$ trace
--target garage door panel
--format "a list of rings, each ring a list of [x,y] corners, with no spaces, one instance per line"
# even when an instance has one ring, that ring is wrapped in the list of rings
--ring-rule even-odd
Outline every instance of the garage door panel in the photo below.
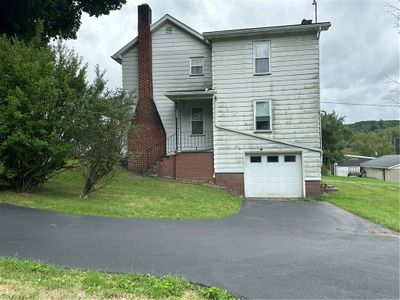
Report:
[[[245,188],[247,197],[302,197],[303,193],[302,171],[301,164],[301,154],[262,154],[264,155],[250,155],[246,156],[245,173]],[[250,158],[253,156],[257,156],[258,158]],[[261,162],[259,158],[261,156]]]

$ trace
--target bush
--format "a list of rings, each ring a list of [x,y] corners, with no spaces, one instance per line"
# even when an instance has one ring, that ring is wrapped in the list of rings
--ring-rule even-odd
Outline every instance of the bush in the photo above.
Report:
[[[6,183],[9,188],[22,191],[30,191],[39,189],[46,180],[57,170],[64,168],[72,149],[68,139],[70,138],[68,131],[74,111],[86,86],[85,79],[86,67],[82,66],[79,58],[72,52],[59,45],[53,48],[39,43],[34,40],[28,44],[15,39],[9,40],[3,36],[0,40],[0,101],[0,182]]]

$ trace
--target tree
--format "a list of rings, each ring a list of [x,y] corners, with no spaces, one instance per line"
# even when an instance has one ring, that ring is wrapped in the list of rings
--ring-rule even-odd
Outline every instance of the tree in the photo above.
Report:
[[[2,2],[0,12],[0,33],[5,34],[9,37],[15,36],[28,41],[35,35],[35,28],[37,23],[41,20],[44,26],[42,39],[47,40],[54,37],[69,38],[76,38],[76,34],[80,26],[82,12],[88,13],[89,15],[98,17],[101,15],[108,14],[112,10],[120,9],[126,0],[27,0],[7,0]]]
[[[86,67],[81,65],[80,59],[73,53],[60,46],[53,48],[41,45],[36,39],[29,43],[22,42],[17,39],[10,40],[3,36],[0,40],[0,90],[0,182],[15,190],[30,191],[39,189],[42,185],[55,171],[63,169],[72,150],[68,137],[71,117],[86,87],[85,79]]]
[[[344,157],[343,151],[351,139],[352,133],[350,129],[344,124],[344,117],[340,117],[334,112],[330,113],[322,112],[321,115],[322,139],[323,159],[323,172],[324,174],[328,173],[334,163],[341,161]]]
[[[122,149],[127,135],[133,128],[131,124],[132,114],[133,97],[129,97],[120,90],[112,91],[106,89],[106,82],[104,79],[104,72],[100,72],[98,65],[96,71],[96,78],[93,84],[89,86],[85,94],[79,111],[79,115],[76,119],[79,123],[75,124],[74,139],[75,158],[78,160],[78,164],[83,172],[85,179],[85,184],[80,198],[87,198],[90,193],[104,186],[114,179],[115,171],[120,162],[123,157]]]

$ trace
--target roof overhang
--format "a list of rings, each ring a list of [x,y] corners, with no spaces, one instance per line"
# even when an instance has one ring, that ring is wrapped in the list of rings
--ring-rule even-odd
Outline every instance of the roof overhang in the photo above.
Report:
[[[314,23],[306,25],[292,25],[276,26],[253,28],[242,29],[224,30],[220,31],[204,32],[203,35],[206,39],[211,41],[216,40],[248,37],[250,38],[260,36],[288,35],[292,35],[306,33],[317,33],[328,30],[331,25],[331,22],[325,22],[321,23]]]
[[[190,27],[169,15],[167,14],[151,25],[150,27],[150,31],[153,32],[163,25],[164,23],[169,22],[196,38],[202,42],[206,44],[209,44],[201,34]],[[122,56],[126,54],[129,50],[136,46],[138,39],[136,36],[135,38],[128,43],[110,57],[114,59],[114,60],[121,64],[122,62]]]
[[[201,90],[181,91],[166,91],[164,95],[174,102],[183,101],[207,100],[212,100],[214,95],[217,94],[215,90],[208,89],[206,90]]]

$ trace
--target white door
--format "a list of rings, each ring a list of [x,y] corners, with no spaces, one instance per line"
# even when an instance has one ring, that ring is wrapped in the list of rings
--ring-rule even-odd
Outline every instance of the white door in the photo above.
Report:
[[[302,173],[301,154],[253,154],[251,155],[246,155],[245,170],[245,193],[246,197],[251,197],[276,198],[280,197],[285,198],[296,198],[303,197],[303,186]]]

